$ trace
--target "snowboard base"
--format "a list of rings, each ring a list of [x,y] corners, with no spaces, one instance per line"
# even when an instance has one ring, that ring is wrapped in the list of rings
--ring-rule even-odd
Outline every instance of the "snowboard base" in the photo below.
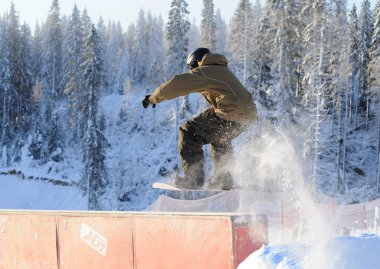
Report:
[[[154,182],[152,186],[153,188],[158,189],[171,191],[188,192],[210,192],[214,193],[219,192],[226,191],[228,190],[212,189],[205,188],[199,189],[183,189],[176,187],[173,185],[169,183],[165,182]]]

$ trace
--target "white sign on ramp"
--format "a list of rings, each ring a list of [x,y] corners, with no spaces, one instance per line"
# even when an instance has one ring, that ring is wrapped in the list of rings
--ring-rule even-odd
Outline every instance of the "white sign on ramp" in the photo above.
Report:
[[[84,242],[90,246],[96,251],[101,254],[101,255],[106,256],[106,254],[108,242],[107,238],[106,238],[99,233],[93,229],[88,225],[84,223],[82,223],[80,233],[80,237]]]

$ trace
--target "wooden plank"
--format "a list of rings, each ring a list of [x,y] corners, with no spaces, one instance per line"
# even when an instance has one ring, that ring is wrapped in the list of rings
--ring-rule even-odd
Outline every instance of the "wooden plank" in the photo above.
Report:
[[[132,228],[131,216],[126,215],[122,218],[109,216],[105,217],[95,215],[83,214],[82,216],[64,217],[59,217],[59,242],[60,264],[62,269],[88,268],[97,269],[122,269],[133,268],[133,251]]]
[[[19,268],[48,269],[53,269],[57,268],[56,230],[56,219],[51,216],[27,215],[0,215],[0,268]]]

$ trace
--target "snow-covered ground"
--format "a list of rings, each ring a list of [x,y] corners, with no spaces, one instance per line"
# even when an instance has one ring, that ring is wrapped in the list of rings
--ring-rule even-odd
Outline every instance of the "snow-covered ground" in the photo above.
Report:
[[[39,210],[83,210],[87,209],[87,203],[79,188],[55,185],[51,183],[47,182],[31,180],[27,180],[15,175],[0,175],[0,209],[16,209]]]
[[[358,236],[342,236],[333,238],[323,242],[319,242],[309,245],[300,244],[290,245],[273,245],[265,246],[251,255],[243,262],[239,265],[238,269],[380,269],[380,259],[379,255],[380,247],[380,237],[372,234],[363,234]]]

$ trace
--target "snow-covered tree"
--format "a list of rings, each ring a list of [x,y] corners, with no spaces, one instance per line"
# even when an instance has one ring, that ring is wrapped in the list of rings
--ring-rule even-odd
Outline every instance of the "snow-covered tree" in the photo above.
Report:
[[[378,72],[376,71],[376,67],[377,67],[379,63],[378,63],[380,55],[380,1],[377,1],[377,3],[374,9],[373,16],[373,23],[374,21],[373,29],[373,33],[371,41],[370,56],[369,72],[370,80],[369,86],[372,87],[372,83],[378,76]]]
[[[250,64],[249,58],[251,54],[253,37],[252,17],[253,13],[252,10],[252,6],[249,0],[240,0],[237,8],[234,13],[233,17],[230,23],[228,39],[228,50],[231,54],[231,58],[230,65],[235,73],[244,85],[247,86],[247,82],[249,74]]]
[[[298,80],[299,80],[298,73],[299,67],[301,63],[301,57],[300,38],[299,31],[303,29],[300,25],[298,13],[299,15],[301,12],[301,8],[298,4],[298,1],[291,0],[275,1],[271,7],[272,10],[271,15],[277,18],[274,22],[274,27],[277,31],[273,46],[272,53],[274,61],[272,64],[272,74],[276,76],[275,95],[272,96],[277,99],[278,109],[281,115],[290,114],[292,106],[295,102],[294,99],[297,94]]]
[[[357,14],[356,6],[354,4],[349,15],[349,40],[350,52],[349,50],[350,56],[349,55],[351,75],[350,73],[351,81],[351,94],[350,103],[351,111],[349,115],[351,121],[355,119],[355,125],[357,126],[358,111],[360,91],[359,90],[359,80],[358,76],[359,70],[359,57],[358,53],[359,45],[359,24]]]
[[[42,73],[42,83],[44,94],[46,94],[50,102],[54,101],[63,94],[62,79],[62,65],[63,67],[62,52],[63,38],[62,34],[60,13],[59,0],[53,0],[52,5],[50,9],[47,21],[44,26],[43,54]]]
[[[75,5],[71,16],[70,16],[67,33],[65,41],[66,52],[64,56],[64,69],[66,83],[64,86],[64,92],[69,98],[70,105],[69,112],[70,124],[73,129],[73,140],[78,143],[81,136],[81,124],[79,120],[80,116],[80,109],[81,99],[83,95],[82,89],[83,83],[83,77],[82,79],[83,72],[81,68],[82,60],[82,53],[84,46],[83,27],[80,13],[76,5]]]
[[[62,54],[63,38],[61,26],[60,11],[58,0],[53,0],[46,23],[43,25],[42,32],[42,49],[41,78],[40,80],[41,84],[40,101],[39,99],[40,109],[41,129],[44,133],[45,141],[49,139],[53,117],[52,119],[57,102],[61,97],[63,93],[62,80],[62,71],[63,63]],[[49,156],[46,145],[43,149],[45,150],[43,156]]]
[[[361,7],[359,18],[359,64],[358,75],[360,91],[359,104],[362,110],[366,115],[366,126],[368,129],[369,105],[369,93],[368,84],[369,80],[368,71],[368,67],[370,60],[369,55],[370,51],[373,28],[372,14],[369,0],[363,0]]]
[[[215,51],[216,47],[216,27],[214,11],[214,7],[213,0],[203,0],[203,7],[201,17],[201,23],[200,27],[201,33],[201,42],[200,42],[202,47],[205,47],[210,49],[210,51]]]
[[[170,9],[169,13],[169,17],[167,25],[167,34],[168,48],[168,72],[167,76],[169,78],[175,74],[180,73],[186,70],[186,60],[188,52],[188,45],[189,41],[187,37],[187,34],[190,28],[190,24],[187,18],[189,12],[187,9],[188,3],[184,0],[172,0]]]
[[[164,24],[161,16],[153,18],[152,25],[150,28],[149,43],[149,48],[151,57],[150,61],[149,74],[149,85],[155,87],[164,81],[165,79],[166,68],[165,63],[165,56],[164,33]]]
[[[273,109],[273,102],[268,98],[268,94],[272,92],[273,78],[271,72],[272,67],[274,59],[273,60],[272,51],[273,45],[276,35],[276,30],[273,26],[271,15],[271,7],[267,5],[260,21],[259,26],[256,37],[254,42],[252,54],[254,62],[255,71],[251,74],[252,78],[252,83],[254,100],[256,100],[262,104],[269,109]]]
[[[335,148],[324,151],[332,153],[328,160],[332,162],[335,160],[336,165],[337,185],[338,190],[343,190],[346,179],[346,162],[348,119],[350,109],[349,105],[350,95],[348,79],[350,75],[349,52],[349,36],[346,7],[346,1],[336,0],[332,2],[332,11],[329,17],[330,39],[329,43],[330,53],[330,61],[329,71],[331,78],[331,82],[328,82],[330,88],[330,92],[326,92],[333,104],[330,108],[330,112],[332,115],[332,131],[338,142]],[[327,143],[327,149],[330,145]]]
[[[46,160],[50,161],[51,160],[57,162],[61,161],[62,159],[62,141],[61,136],[62,134],[59,128],[58,123],[59,117],[58,119],[58,115],[55,111],[52,116],[51,129],[49,133],[50,134],[48,138],[47,145],[47,154]]]
[[[200,47],[200,33],[199,29],[197,25],[197,22],[195,17],[194,16],[188,32],[187,35],[189,42],[188,47],[189,51],[192,51],[199,47]]]
[[[303,41],[307,50],[302,64],[305,75],[303,80],[304,94],[303,98],[305,107],[311,112],[310,126],[306,132],[307,136],[304,147],[304,154],[312,160],[312,169],[311,174],[313,183],[318,184],[319,165],[321,152],[321,124],[323,119],[325,99],[325,83],[327,79],[326,68],[328,62],[326,52],[327,35],[326,34],[326,1],[310,1],[306,7],[304,7],[304,12],[307,12],[310,17],[310,21],[304,30],[303,35]]]
[[[2,151],[2,160],[1,164],[7,167],[9,158],[7,148],[10,143],[12,138],[11,127],[11,118],[10,120],[11,110],[10,99],[12,88],[12,73],[11,53],[9,41],[10,36],[9,31],[9,23],[6,17],[0,20],[0,79],[1,113],[1,144],[0,144]]]
[[[148,50],[148,46],[149,34],[150,34],[148,24],[143,10],[140,10],[138,18],[136,25],[136,32],[134,41],[132,49],[133,53],[130,58],[131,64],[131,73],[132,83],[136,85],[136,84],[140,84],[146,80],[147,76],[148,64],[150,60],[150,55]]]
[[[108,89],[108,93],[112,92],[115,88],[116,78],[120,64],[121,59],[122,60],[125,49],[125,43],[123,31],[120,23],[110,22],[107,27],[107,44],[105,47],[106,51],[103,52],[105,61],[104,64],[104,68],[105,82],[104,82]],[[132,46],[133,40],[129,47],[132,51],[133,44]],[[129,55],[133,55],[131,50]]]
[[[222,18],[220,9],[217,9],[215,17],[215,50],[217,53],[226,54],[227,26],[223,18]]]
[[[36,81],[41,79],[41,75],[42,57],[42,32],[39,24],[37,23],[35,27],[32,42],[32,60],[33,76],[35,80]]]
[[[34,83],[33,71],[32,54],[32,38],[30,29],[27,24],[22,24],[20,31],[20,72],[20,83],[18,95],[18,113],[17,111],[18,130],[24,134],[26,134],[31,128],[34,114],[32,100],[32,90]]]
[[[376,180],[374,181],[374,185],[377,193],[380,193],[380,75],[379,77],[380,71],[380,2],[378,0],[373,13],[373,17],[374,25],[371,46],[370,56],[369,73],[371,96],[375,97],[374,98],[374,103],[377,103],[376,122],[377,145],[376,149],[377,153],[377,167]]]
[[[82,109],[83,122],[86,123],[84,130],[84,136],[82,140],[82,152],[84,167],[82,173],[82,183],[86,188],[88,199],[88,206],[90,210],[101,209],[101,198],[105,191],[106,186],[108,182],[106,177],[105,154],[106,141],[104,135],[99,129],[98,116],[98,105],[99,95],[101,91],[100,86],[102,85],[101,78],[102,64],[101,53],[99,45],[99,41],[95,27],[93,25],[91,35],[87,38],[83,55],[83,62],[82,66],[84,70],[84,97],[85,103]]]

